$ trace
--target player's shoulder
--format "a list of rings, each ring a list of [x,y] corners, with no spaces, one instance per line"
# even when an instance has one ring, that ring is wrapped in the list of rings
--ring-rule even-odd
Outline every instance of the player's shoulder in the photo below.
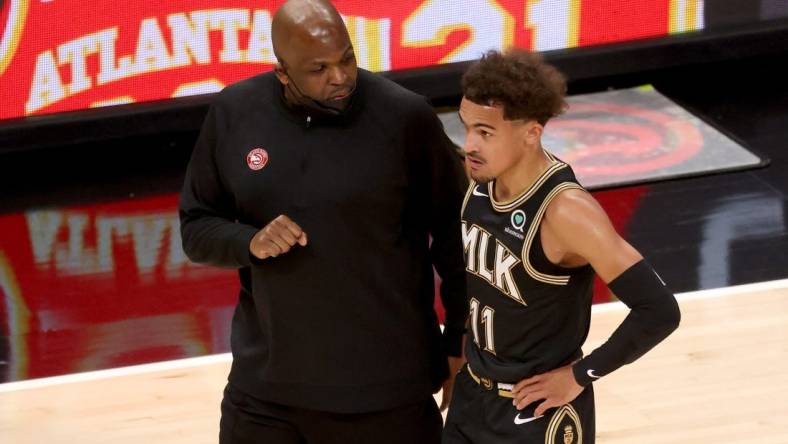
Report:
[[[564,227],[576,227],[579,225],[596,220],[601,216],[606,216],[604,210],[590,193],[578,185],[572,184],[556,187],[559,191],[550,201],[545,211],[545,221],[553,225],[558,225]]]

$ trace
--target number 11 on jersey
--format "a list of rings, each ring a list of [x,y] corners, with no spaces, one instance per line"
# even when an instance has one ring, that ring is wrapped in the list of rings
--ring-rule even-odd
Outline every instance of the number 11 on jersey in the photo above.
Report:
[[[495,310],[488,306],[484,306],[481,310],[481,323],[484,324],[484,333],[486,337],[485,339],[483,349],[489,352],[495,354],[494,337],[494,328],[493,321]],[[480,340],[479,331],[480,303],[476,298],[471,298],[470,303],[471,326],[475,342],[478,347],[482,347]]]

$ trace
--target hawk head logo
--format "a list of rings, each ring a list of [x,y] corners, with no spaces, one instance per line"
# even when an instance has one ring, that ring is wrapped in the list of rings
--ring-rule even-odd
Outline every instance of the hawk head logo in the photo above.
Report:
[[[267,151],[261,148],[254,148],[247,154],[246,159],[248,167],[253,171],[257,171],[263,168],[268,162],[269,157]]]

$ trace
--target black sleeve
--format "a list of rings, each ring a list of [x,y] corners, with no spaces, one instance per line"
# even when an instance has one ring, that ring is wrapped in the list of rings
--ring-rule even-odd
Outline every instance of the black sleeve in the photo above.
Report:
[[[245,267],[251,265],[251,255],[249,251],[249,243],[258,230],[254,227],[236,222],[234,199],[223,184],[220,176],[216,159],[218,140],[221,133],[218,113],[216,106],[211,106],[204,122],[187,168],[184,184],[180,197],[179,211],[183,249],[189,259],[195,262],[229,268]]]
[[[430,250],[432,263],[441,279],[440,295],[446,314],[444,326],[443,341],[444,349],[449,356],[460,356],[462,352],[462,337],[465,331],[465,324],[468,313],[468,306],[466,298],[466,281],[461,232],[460,212],[464,194],[468,186],[467,179],[458,154],[444,130],[440,120],[430,106],[428,115],[423,118],[424,131],[419,132],[429,154],[430,193],[429,227],[432,238]]]
[[[678,327],[680,320],[680,311],[675,298],[652,268],[645,260],[640,260],[607,285],[621,301],[632,310],[607,341],[591,353],[573,365],[573,372],[577,383],[584,386],[624,365],[632,362],[654,347]]]

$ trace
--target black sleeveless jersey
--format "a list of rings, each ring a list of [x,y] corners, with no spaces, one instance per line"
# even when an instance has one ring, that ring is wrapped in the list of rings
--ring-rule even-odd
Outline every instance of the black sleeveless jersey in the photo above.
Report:
[[[560,367],[581,356],[581,347],[589,331],[594,271],[590,266],[567,269],[553,264],[546,258],[540,239],[540,224],[550,201],[565,189],[582,189],[569,166],[548,153],[552,163],[531,187],[509,202],[496,202],[493,195],[494,183],[480,184],[472,182],[466,194],[462,212],[462,225],[466,264],[467,285],[470,308],[470,326],[465,349],[468,362],[475,373],[499,382],[510,383]]]

